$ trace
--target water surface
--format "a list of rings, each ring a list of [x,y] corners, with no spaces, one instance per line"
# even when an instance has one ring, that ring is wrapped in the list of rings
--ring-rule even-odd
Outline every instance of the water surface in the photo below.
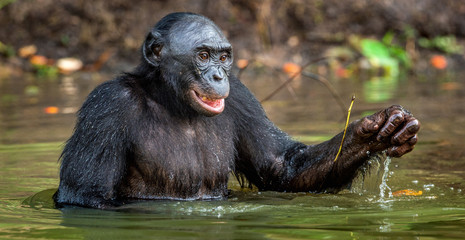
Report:
[[[55,209],[50,198],[58,185],[58,158],[64,142],[71,134],[75,119],[75,112],[89,92],[98,84],[112,76],[84,73],[52,79],[42,79],[29,75],[17,74],[0,82],[0,239],[28,239],[32,238],[61,239],[403,239],[462,239],[465,226],[465,127],[465,73],[433,73],[422,76],[404,76],[397,79],[368,78],[364,79],[330,79],[348,106],[353,93],[357,95],[352,114],[352,120],[393,104],[400,104],[411,110],[422,123],[419,143],[413,152],[399,159],[392,159],[385,173],[383,164],[386,159],[373,160],[371,170],[354,182],[352,189],[336,194],[282,193],[241,190],[235,181],[231,180],[232,195],[227,201],[149,201],[127,205],[115,211],[108,211],[80,208]],[[264,108],[275,123],[296,138],[309,144],[327,139],[343,129],[345,116],[326,88],[318,82],[306,79],[298,79],[291,84],[294,94],[285,89],[264,104]],[[243,74],[244,82],[261,100],[283,81],[274,74],[251,70]],[[388,193],[409,189],[421,194],[414,196],[392,196]],[[50,106],[58,107],[58,114],[47,114],[44,109]],[[384,173],[388,187],[381,195],[380,187]]]

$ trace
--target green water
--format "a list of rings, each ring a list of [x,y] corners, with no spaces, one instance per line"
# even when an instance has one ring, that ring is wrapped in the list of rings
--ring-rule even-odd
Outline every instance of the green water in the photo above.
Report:
[[[352,119],[395,103],[401,104],[411,110],[422,123],[419,143],[413,152],[399,159],[392,159],[385,173],[384,158],[373,161],[367,174],[354,182],[352,189],[335,194],[283,193],[241,190],[235,181],[231,181],[232,194],[227,201],[149,201],[126,205],[115,211],[106,211],[80,208],[54,209],[51,197],[58,184],[58,157],[64,142],[71,133],[75,119],[73,111],[93,87],[106,78],[87,75],[76,75],[66,79],[46,80],[23,76],[0,80],[0,203],[0,239],[463,239],[465,226],[465,130],[465,93],[464,74],[450,73],[449,74],[420,78],[407,78],[387,83],[370,82],[375,80],[354,80],[334,81],[335,86],[348,103],[353,92],[358,96],[353,108]],[[308,143],[324,140],[342,130],[345,119],[335,101],[320,83],[303,80],[292,83],[297,99],[285,90],[263,105],[273,121],[296,138]],[[263,77],[257,79],[245,74],[244,81],[260,99],[273,90],[280,81],[262,73]],[[388,193],[406,189],[423,192],[418,196],[392,196]],[[46,106],[58,106],[61,112],[54,115],[43,113]],[[383,175],[390,190],[380,191]],[[382,99],[376,99],[376,91],[390,91],[384,94]],[[453,89],[441,88],[448,81],[455,84]],[[375,86],[389,84],[379,89]]]

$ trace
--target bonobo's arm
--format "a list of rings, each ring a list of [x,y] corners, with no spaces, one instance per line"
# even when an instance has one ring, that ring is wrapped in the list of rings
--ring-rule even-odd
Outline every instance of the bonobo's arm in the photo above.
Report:
[[[351,123],[348,127],[341,154],[335,163],[334,160],[342,139],[342,133],[323,143],[309,146],[292,140],[269,121],[260,105],[245,87],[240,84],[231,87],[230,101],[235,105],[231,107],[237,116],[238,148],[238,158],[236,162],[236,172],[245,175],[248,180],[262,190],[291,191],[336,191],[348,185],[355,176],[358,168],[364,164],[372,155],[387,150],[388,156],[399,157],[412,150],[417,140],[417,133],[421,125],[410,113],[399,106],[393,106],[357,121]]]
[[[79,112],[78,119],[73,135],[67,142],[61,157],[60,186],[54,197],[58,207],[68,204],[102,208],[118,205],[117,187],[123,179],[127,154],[129,147],[128,131],[130,110],[136,103],[129,101],[129,94],[120,85],[117,81],[109,81],[99,86],[91,93]]]
[[[306,162],[309,158],[320,159],[297,169],[295,175],[287,174],[287,177],[291,179],[288,188],[294,191],[333,191],[338,190],[350,183],[355,176],[358,168],[362,165],[373,155],[386,150],[388,156],[395,157],[399,157],[412,150],[417,141],[417,133],[420,127],[420,122],[400,106],[391,106],[372,115],[356,121],[350,124],[347,130],[346,136],[341,153],[336,162],[334,160],[340,145],[342,137],[342,132],[330,140],[314,146],[309,146],[303,154],[297,154],[293,156],[293,161],[300,162]],[[288,168],[293,169],[292,164],[288,164]]]

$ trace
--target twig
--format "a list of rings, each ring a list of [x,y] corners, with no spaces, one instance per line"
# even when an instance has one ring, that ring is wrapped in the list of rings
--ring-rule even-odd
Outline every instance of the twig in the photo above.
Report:
[[[305,68],[313,64],[322,60],[327,59],[327,57],[322,57],[317,59],[316,59],[302,66],[298,72],[296,72],[291,76],[277,88],[267,96],[260,101],[262,103],[270,99],[283,88],[288,84],[293,81],[296,77],[300,75]]]
[[[327,79],[320,75],[315,74],[310,72],[302,72],[301,74],[304,76],[318,81],[325,85],[337,102],[340,107],[343,114],[345,114],[345,110],[346,108],[340,96],[335,89]]]
[[[348,114],[347,116],[346,123],[343,134],[340,146],[336,156],[334,160],[335,163],[337,160],[342,150],[342,148],[346,133],[349,123],[350,116],[351,114],[351,110],[355,99],[355,95],[353,95],[352,98],[351,103],[348,110]]]
[[[297,94],[296,93],[294,89],[291,84],[287,84],[285,85],[287,89],[292,96],[294,100],[298,100]],[[281,72],[279,69],[273,68],[272,70],[278,74],[279,78],[283,84],[287,80],[281,77],[282,75],[278,73],[282,73]]]

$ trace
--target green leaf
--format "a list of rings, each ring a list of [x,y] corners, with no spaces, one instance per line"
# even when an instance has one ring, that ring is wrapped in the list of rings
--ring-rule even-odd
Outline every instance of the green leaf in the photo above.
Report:
[[[384,36],[383,35],[382,42],[387,45],[391,45],[394,38],[394,34],[393,31],[388,31]]]
[[[390,58],[390,56],[388,48],[382,43],[376,40],[368,39],[363,39],[360,44],[361,48],[361,53],[368,58]]]
[[[406,51],[402,48],[397,46],[391,46],[389,49],[390,55],[399,60],[401,64],[408,68],[412,67],[411,66],[411,61],[409,56]]]

